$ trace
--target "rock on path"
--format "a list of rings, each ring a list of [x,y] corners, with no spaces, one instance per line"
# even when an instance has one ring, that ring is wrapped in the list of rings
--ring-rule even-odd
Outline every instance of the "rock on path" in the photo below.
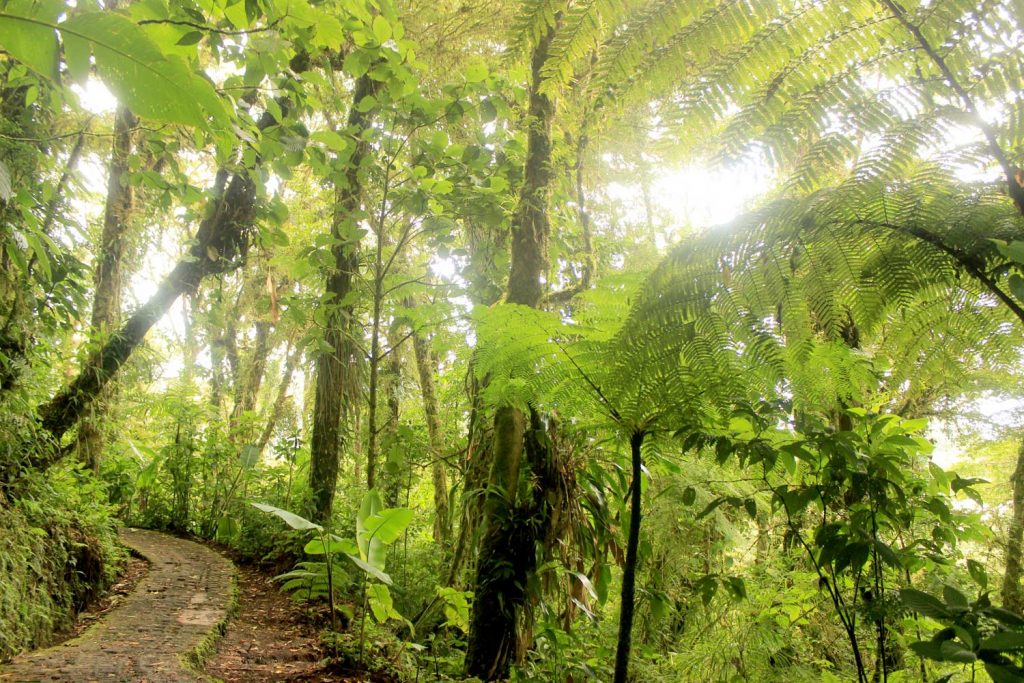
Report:
[[[233,564],[205,546],[158,532],[127,529],[121,532],[123,541],[151,562],[150,570],[132,594],[113,612],[79,637],[54,647],[20,655],[8,666],[0,668],[0,681],[36,682],[57,681],[80,683],[100,682],[175,683],[195,681],[199,678],[185,667],[184,661],[215,635],[226,620],[233,590]]]

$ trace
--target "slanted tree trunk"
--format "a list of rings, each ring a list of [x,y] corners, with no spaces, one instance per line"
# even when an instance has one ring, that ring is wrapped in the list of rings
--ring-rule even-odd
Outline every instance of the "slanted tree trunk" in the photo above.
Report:
[[[128,178],[129,160],[133,151],[132,130],[137,120],[126,107],[120,105],[115,113],[112,149],[108,170],[108,182],[103,224],[94,276],[94,295],[90,336],[92,340],[101,340],[117,328],[121,319],[123,257],[127,239],[129,217],[133,209],[134,193]],[[77,436],[78,457],[94,472],[98,472],[104,441],[102,426],[106,412],[103,401],[99,400],[92,403],[80,425]]]
[[[434,538],[443,552],[447,552],[450,544],[450,514],[447,478],[444,463],[441,457],[443,450],[443,439],[434,376],[436,365],[433,360],[428,341],[420,332],[413,330],[412,339],[427,426],[430,447],[431,467],[435,509],[434,528]]]
[[[512,659],[519,649],[517,623],[526,599],[526,584],[536,565],[535,541],[539,531],[523,510],[532,508],[531,501],[517,501],[525,437],[540,419],[533,414],[529,424],[523,412],[513,406],[503,406],[496,409],[494,420],[494,442],[487,494],[483,514],[483,535],[478,559],[466,662],[467,674],[489,681],[507,677]],[[542,70],[554,32],[551,27],[535,46],[532,53],[528,143],[523,185],[512,227],[511,265],[507,289],[506,302],[537,308],[541,303],[544,291],[543,280],[548,271],[548,242],[550,229],[547,207],[551,178],[551,126],[555,110],[553,101],[540,91]]]
[[[359,217],[362,190],[359,169],[369,151],[369,147],[359,134],[370,125],[371,113],[358,111],[356,105],[373,91],[373,81],[365,75],[356,81],[347,124],[353,138],[359,141],[351,157],[342,182],[336,184],[331,231],[335,241],[331,248],[333,259],[333,270],[328,274],[322,304],[326,310],[324,341],[330,350],[319,354],[317,359],[310,469],[310,485],[313,496],[311,515],[316,522],[328,521],[331,513],[339,465],[340,430],[346,374],[347,350],[346,333],[353,304],[346,303],[359,264],[358,241],[350,238],[350,228]]]
[[[1002,588],[1003,607],[1019,612],[1024,611],[1024,591],[1021,586],[1022,564],[1022,547],[1024,547],[1024,441],[1018,451],[1016,467],[1011,479],[1013,494],[1011,523],[1008,534],[1004,575]]]
[[[235,267],[238,258],[244,257],[248,244],[247,233],[254,220],[256,205],[256,187],[247,172],[237,172],[228,179],[227,171],[218,172],[218,187],[225,187],[200,225],[187,254],[162,281],[154,295],[130,316],[103,346],[91,354],[77,376],[39,409],[41,425],[54,441],[54,447],[40,450],[28,463],[34,467],[45,468],[60,460],[66,452],[55,444],[76,424],[84,412],[142,341],[149,330],[170,308],[181,295],[194,291],[204,277]],[[269,125],[273,118],[266,115],[260,122],[261,128]]]

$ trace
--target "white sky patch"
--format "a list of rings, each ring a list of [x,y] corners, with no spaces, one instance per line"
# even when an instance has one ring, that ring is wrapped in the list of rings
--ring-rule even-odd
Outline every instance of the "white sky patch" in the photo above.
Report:
[[[749,167],[740,169],[718,168],[714,169],[698,166],[686,166],[664,174],[655,182],[652,188],[656,200],[680,224],[695,226],[721,225],[735,218],[748,207],[751,200],[770,189],[770,178],[767,168],[753,164]]]
[[[987,441],[999,438],[999,432],[1021,427],[1024,420],[1024,398],[1017,398],[1000,395],[991,395],[979,399],[970,405],[969,412],[982,416],[982,420],[969,419],[970,429],[976,430],[976,434]],[[963,447],[960,429],[954,422],[936,421],[930,425],[926,436],[936,445],[931,459],[943,469],[947,469],[964,458],[967,450]]]
[[[70,88],[78,95],[82,108],[93,114],[101,115],[115,111],[118,104],[117,100],[107,87],[100,81],[94,78],[89,78],[84,85],[74,84]]]
[[[695,164],[660,171],[653,179],[650,186],[652,216],[648,217],[642,189],[638,183],[609,183],[605,189],[609,198],[623,204],[625,219],[635,224],[654,223],[648,226],[654,233],[655,243],[659,249],[669,246],[679,239],[685,228],[700,228],[725,224],[749,209],[754,199],[768,191],[774,182],[767,164],[752,162],[744,167],[711,167]]]
[[[448,280],[454,280],[459,271],[458,265],[454,258],[448,257],[434,256],[430,262],[430,270],[436,276]]]

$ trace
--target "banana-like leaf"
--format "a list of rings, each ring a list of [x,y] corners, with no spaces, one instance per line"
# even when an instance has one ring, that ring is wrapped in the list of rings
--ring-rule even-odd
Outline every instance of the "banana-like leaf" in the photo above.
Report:
[[[287,523],[292,528],[298,530],[322,530],[321,526],[291,512],[270,505],[259,503],[251,503],[256,509],[276,515]]]

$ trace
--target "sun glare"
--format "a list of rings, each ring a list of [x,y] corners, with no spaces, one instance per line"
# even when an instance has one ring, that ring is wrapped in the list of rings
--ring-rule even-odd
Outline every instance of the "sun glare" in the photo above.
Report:
[[[74,83],[70,88],[78,95],[83,109],[93,114],[101,115],[115,111],[118,103],[116,98],[102,82],[94,78],[89,78],[83,86]]]

